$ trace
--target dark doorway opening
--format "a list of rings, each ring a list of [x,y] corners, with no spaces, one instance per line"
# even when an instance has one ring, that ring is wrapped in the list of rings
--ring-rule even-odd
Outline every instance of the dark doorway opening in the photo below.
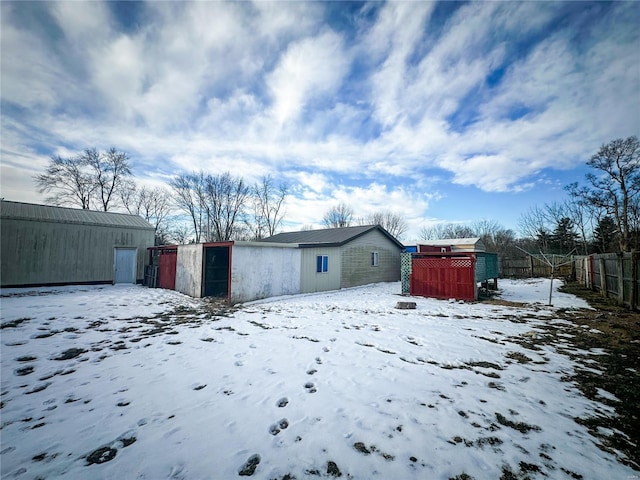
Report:
[[[228,297],[230,256],[230,247],[226,246],[222,247],[205,247],[205,265],[204,288],[204,297]]]

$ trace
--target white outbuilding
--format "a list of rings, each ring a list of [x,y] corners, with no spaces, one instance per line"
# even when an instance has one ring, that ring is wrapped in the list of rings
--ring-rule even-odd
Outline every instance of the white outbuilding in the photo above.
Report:
[[[74,284],[129,283],[143,282],[144,274],[144,262],[147,248],[154,245],[154,227],[139,216],[117,213],[93,211],[16,202],[1,200],[0,205],[0,283],[2,287],[38,286]]]

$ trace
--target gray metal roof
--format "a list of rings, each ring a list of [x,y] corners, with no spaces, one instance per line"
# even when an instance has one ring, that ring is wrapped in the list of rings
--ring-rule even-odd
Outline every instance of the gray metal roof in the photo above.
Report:
[[[399,241],[379,225],[368,225],[366,226],[360,226],[337,228],[332,228],[281,233],[261,240],[263,242],[292,243],[296,243],[303,247],[311,247],[319,245],[326,246],[340,246],[372,230],[379,230],[393,242],[403,249],[403,245]]]
[[[90,225],[97,226],[106,226],[124,228],[150,230],[154,230],[153,226],[139,216],[119,213],[105,212],[77,209],[16,202],[2,200],[0,203],[0,218],[33,221]]]

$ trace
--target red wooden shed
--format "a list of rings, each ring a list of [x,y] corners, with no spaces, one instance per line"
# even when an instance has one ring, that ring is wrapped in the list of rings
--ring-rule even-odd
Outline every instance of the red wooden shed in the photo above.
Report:
[[[412,271],[410,281],[410,294],[420,296],[445,299],[475,300],[477,296],[477,285],[475,279],[475,257],[466,253],[441,252],[443,253],[412,253]]]

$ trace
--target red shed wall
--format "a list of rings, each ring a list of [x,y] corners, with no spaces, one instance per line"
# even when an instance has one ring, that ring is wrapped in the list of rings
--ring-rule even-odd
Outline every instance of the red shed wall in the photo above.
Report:
[[[463,300],[476,300],[476,288],[474,270],[474,259],[470,257],[426,257],[414,256],[412,260],[412,271],[410,283],[410,295],[447,299],[452,298]]]

